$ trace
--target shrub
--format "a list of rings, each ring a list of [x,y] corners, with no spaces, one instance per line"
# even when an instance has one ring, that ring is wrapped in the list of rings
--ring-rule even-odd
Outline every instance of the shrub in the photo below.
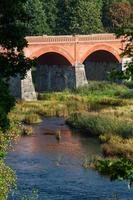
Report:
[[[23,121],[25,124],[29,124],[40,123],[42,121],[39,115],[35,113],[28,113],[25,117]]]
[[[22,131],[22,135],[26,135],[29,136],[33,134],[33,128],[28,126],[23,126]]]
[[[108,117],[102,116],[100,116],[96,113],[83,114],[77,113],[75,113],[71,115],[70,118],[67,119],[67,123],[74,128],[79,129],[83,132],[87,132],[93,135],[99,135],[105,133],[111,133],[113,128],[116,125],[115,120],[112,121],[112,119]]]
[[[128,187],[130,188],[132,186],[133,180],[133,161],[125,159],[114,159],[116,160],[108,159],[100,159],[102,160],[98,160],[95,165],[97,170],[98,170],[100,174],[104,175],[109,176],[111,180],[120,180],[120,181],[124,180],[128,180]]]
[[[107,98],[103,98],[99,100],[98,99],[98,103],[101,105],[112,106],[122,106],[126,104],[123,100],[120,99],[110,98],[105,97]]]
[[[83,95],[98,94],[106,95],[111,96],[115,94],[117,92],[119,92],[127,90],[127,87],[123,85],[109,82],[105,81],[89,81],[88,84],[75,90],[75,93],[81,94]]]
[[[16,181],[16,177],[14,171],[6,165],[5,164],[3,160],[0,160],[0,199],[2,200],[6,200],[10,191],[12,191],[10,190],[14,188],[12,187],[15,187]]]
[[[133,89],[133,81],[126,81],[125,80],[124,85],[126,85],[128,88]]]
[[[9,128],[9,121],[7,115],[8,113],[14,105],[15,101],[13,97],[10,95],[7,84],[3,83],[5,82],[0,79],[0,129],[1,127],[3,131],[4,131]]]
[[[121,93],[119,97],[121,98],[128,99],[133,99],[133,89],[129,89],[128,91],[123,91],[125,92]]]
[[[67,119],[67,123],[74,128],[79,129],[83,132],[87,132],[93,135],[96,135],[111,134],[109,133],[121,135],[124,138],[128,138],[133,136],[133,125],[132,121],[128,121],[123,119],[120,119],[114,116],[108,116],[104,114],[98,113],[94,112],[96,113],[74,113]]]

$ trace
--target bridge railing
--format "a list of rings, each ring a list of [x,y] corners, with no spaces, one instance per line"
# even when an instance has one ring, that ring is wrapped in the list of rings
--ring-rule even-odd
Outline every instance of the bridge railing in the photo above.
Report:
[[[27,38],[29,44],[30,44],[34,43],[32,44],[45,43],[67,43],[84,42],[101,41],[112,41],[116,40],[120,41],[121,39],[120,37],[119,39],[113,34],[93,34],[91,35],[81,35],[65,36],[46,36],[48,35],[40,36],[34,36],[26,37],[26,40]]]

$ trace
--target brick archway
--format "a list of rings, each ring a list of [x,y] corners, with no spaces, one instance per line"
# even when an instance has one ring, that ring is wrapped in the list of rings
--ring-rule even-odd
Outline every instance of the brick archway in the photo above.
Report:
[[[48,53],[52,53],[50,52],[55,53],[62,55],[66,60],[68,60],[71,65],[75,64],[74,63],[74,59],[72,57],[65,49],[54,46],[48,46],[50,47],[47,46],[45,47],[39,48],[39,49],[33,52],[30,56],[31,59],[36,57],[37,58],[42,55]]]
[[[97,44],[99,45],[96,45],[91,48],[86,52],[85,53],[82,58],[81,57],[80,63],[84,63],[85,59],[90,55],[95,52],[100,50],[101,52],[101,50],[106,51],[110,53],[117,59],[119,63],[121,63],[121,59],[120,54],[117,50],[112,47],[108,45],[104,44],[100,45],[102,44]]]

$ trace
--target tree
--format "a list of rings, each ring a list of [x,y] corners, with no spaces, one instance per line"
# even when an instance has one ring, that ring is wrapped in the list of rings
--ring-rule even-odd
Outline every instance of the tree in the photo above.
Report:
[[[91,1],[85,0],[63,0],[65,1],[58,0],[58,10],[59,8],[58,17],[58,26],[57,30],[59,30],[59,34],[89,34],[93,33],[102,32],[103,31],[103,27],[101,21],[101,15],[102,1],[94,0],[96,1],[89,0]]]
[[[30,59],[26,58],[23,51],[23,48],[27,46],[27,42],[25,38],[27,29],[25,25],[25,23],[28,18],[28,16],[26,12],[24,7],[26,0],[1,0],[0,3],[0,43],[1,47],[0,60],[0,95],[1,93],[0,102],[0,128],[4,128],[5,131],[5,123],[6,125],[8,121],[7,116],[7,114],[10,110],[14,104],[13,98],[11,98],[8,88],[7,81],[11,76],[17,76],[19,73],[21,78],[22,78],[26,75],[27,69],[28,71],[31,67],[33,63]]]
[[[113,77],[114,75],[120,79],[130,80],[133,81],[133,25],[130,26],[132,27],[122,29],[117,33],[118,37],[123,36],[123,40],[125,41],[126,45],[124,50],[122,54],[121,55],[122,57],[126,57],[130,58],[130,62],[126,63],[125,68],[124,70],[119,72],[115,71],[114,70]]]
[[[26,34],[29,36],[36,35],[40,35],[47,34],[49,31],[49,27],[47,23],[46,18],[45,10],[44,10],[42,2],[39,0],[27,0],[25,6],[25,10],[28,15],[28,19],[27,19],[25,24],[27,28]]]
[[[78,0],[75,7],[72,11],[72,13],[70,23],[70,27],[71,33],[78,34],[86,34],[99,33],[103,31],[103,27],[101,21],[101,10],[102,6],[101,1],[93,0],[87,1],[89,0]]]
[[[57,15],[56,33],[58,35],[69,35],[70,33],[70,21],[71,11],[74,7],[73,6],[76,2],[76,0],[57,0],[57,6],[58,10]]]
[[[111,181],[115,180],[124,181],[122,180],[127,180],[128,182],[128,188],[130,189],[133,183],[133,161],[131,160],[129,160],[125,158],[120,158],[122,159],[108,159],[96,160],[98,161],[94,164],[97,166],[95,166],[97,170],[98,170],[100,174],[107,176],[109,176]]]
[[[130,21],[130,15],[132,8],[131,9],[132,4],[132,0],[103,0],[102,15],[102,22],[104,27],[107,32],[112,32],[116,31],[113,29],[118,27],[116,26],[120,26],[119,27],[123,25],[123,22],[128,21],[126,20]],[[130,11],[129,12],[129,13],[126,12]]]
[[[56,31],[57,16],[58,9],[57,6],[57,0],[51,0],[47,1],[45,0],[41,0],[43,5],[43,10],[46,14],[45,15],[45,19],[48,26],[47,34],[51,35],[55,35],[57,30]]]
[[[107,16],[109,23],[109,27],[108,29],[113,32],[116,31],[122,27],[129,27],[133,22],[133,7],[128,3],[120,3],[116,2],[118,3],[112,3],[109,9]]]

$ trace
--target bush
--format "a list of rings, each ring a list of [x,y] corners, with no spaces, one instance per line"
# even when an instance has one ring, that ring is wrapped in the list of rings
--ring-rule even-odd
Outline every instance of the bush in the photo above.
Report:
[[[22,129],[22,135],[29,136],[33,134],[33,128],[31,127],[26,126],[28,127],[26,127],[25,125]]]
[[[6,165],[5,165],[4,161],[0,160],[0,200],[6,200],[10,191],[12,190],[10,189],[13,189],[14,186],[15,188],[16,178],[14,171]]]
[[[15,104],[15,99],[10,95],[7,84],[3,83],[5,82],[0,79],[0,128],[4,131],[9,128],[9,121],[7,115],[8,113]]]
[[[116,124],[114,120],[112,121],[113,120],[107,117],[97,115],[99,114],[94,113],[84,114],[75,113],[71,115],[70,118],[67,119],[67,123],[74,128],[79,129],[83,132],[85,132],[89,133],[93,135],[99,135],[103,133],[111,133],[113,128]]]
[[[104,175],[109,176],[111,180],[120,180],[120,181],[124,180],[128,180],[128,187],[130,188],[132,186],[133,182],[133,161],[125,159],[118,159],[114,160],[110,159],[104,159],[102,160],[98,160],[96,163],[96,168],[99,172],[100,174]]]
[[[40,123],[42,121],[39,115],[35,113],[28,113],[25,117],[23,121],[25,124],[29,124]]]
[[[80,129],[80,131],[89,133],[93,135],[97,135],[110,134],[116,134],[120,135],[124,138],[128,138],[133,136],[133,125],[132,121],[129,121],[115,117],[108,116],[104,114],[96,113],[82,113],[84,114],[78,113],[74,113],[67,119],[67,123],[74,128],[79,129]]]
[[[123,83],[125,84],[123,85],[126,85],[128,88],[133,89],[133,81],[127,81]]]
[[[4,131],[9,128],[9,120],[7,116],[7,114],[1,106],[0,109],[0,129],[2,129]]]
[[[126,91],[127,89],[128,88],[124,85],[113,83],[105,81],[89,81],[88,84],[82,87],[77,88],[75,91],[75,93],[81,94],[84,95],[97,94],[101,94],[111,96],[115,94],[117,92]]]
[[[128,91],[124,91],[122,94],[121,93],[119,97],[121,98],[128,99],[133,99],[133,89],[129,89]]]

